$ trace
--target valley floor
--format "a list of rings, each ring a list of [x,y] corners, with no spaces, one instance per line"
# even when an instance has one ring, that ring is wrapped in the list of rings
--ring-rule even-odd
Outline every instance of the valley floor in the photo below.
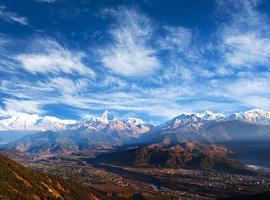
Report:
[[[233,195],[258,193],[270,190],[270,176],[263,174],[251,176],[252,175],[243,175],[222,173],[213,171],[178,169],[154,168],[139,168],[107,165],[100,163],[95,163],[86,158],[71,156],[71,157],[52,159],[45,159],[27,164],[32,168],[38,171],[60,175],[64,177],[80,183],[89,184],[94,188],[99,191],[110,196],[125,197],[137,196],[137,199],[215,199],[219,197],[228,197]]]

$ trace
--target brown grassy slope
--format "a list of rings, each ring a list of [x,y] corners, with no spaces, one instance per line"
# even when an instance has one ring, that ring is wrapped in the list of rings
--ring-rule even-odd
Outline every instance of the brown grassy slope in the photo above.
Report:
[[[36,199],[34,200],[43,199],[52,199],[79,200],[90,199],[88,200],[105,199],[101,196],[90,187],[77,184],[64,180],[59,177],[34,172],[30,169],[23,166],[5,157],[0,155],[0,199],[9,199],[13,200],[18,199],[24,200]]]

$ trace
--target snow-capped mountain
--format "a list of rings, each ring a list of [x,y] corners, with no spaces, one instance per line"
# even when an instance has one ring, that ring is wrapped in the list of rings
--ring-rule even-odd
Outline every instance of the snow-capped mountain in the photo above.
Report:
[[[72,124],[67,124],[63,130],[57,131],[51,131],[39,132],[24,137],[7,145],[11,148],[14,148],[20,151],[22,151],[35,154],[36,153],[52,154],[62,152],[66,152],[96,148],[112,148],[110,147],[121,145],[130,140],[138,138],[143,134],[148,133],[152,126],[144,124],[142,120],[133,118],[124,119],[119,119],[115,117],[111,112],[106,111],[99,117],[91,117],[90,119]],[[52,128],[58,128],[57,123],[54,123],[53,126],[48,123]],[[43,125],[48,124],[44,122]],[[38,124],[40,123],[36,122]]]
[[[44,131],[49,130],[58,131],[66,129],[68,125],[78,123],[74,120],[64,120],[51,116],[41,116],[33,114],[31,114],[19,113],[9,118],[0,120],[0,131]]]
[[[264,125],[270,125],[270,112],[262,110],[263,109],[254,109],[241,113],[235,113],[229,116],[228,118],[232,120],[244,121],[245,122],[257,124]]]
[[[166,124],[162,126],[165,127],[174,129],[176,128],[186,126],[196,128],[194,127],[199,127],[210,121],[216,121],[223,120],[225,117],[225,115],[218,113],[214,113],[210,111],[204,111],[206,112],[198,113],[190,113],[182,114],[165,123]]]
[[[93,117],[89,118],[91,119],[85,120],[89,122],[94,122],[98,123],[107,124],[112,121],[116,121],[118,119],[114,116],[115,115],[107,110],[105,110],[102,114],[101,116]]]
[[[22,138],[9,144],[10,147],[25,151],[29,153],[51,152],[52,153],[58,152],[73,151],[96,148],[110,148],[125,144],[152,144],[156,143],[173,144],[192,141],[203,142],[218,142],[256,138],[270,138],[270,126],[263,125],[269,123],[269,112],[256,109],[242,113],[231,115],[227,117],[222,114],[214,113],[208,111],[201,113],[182,114],[169,121],[162,125],[156,127],[146,124],[140,119],[133,118],[119,119],[110,112],[106,111],[99,117],[92,117],[87,120],[77,122],[64,120],[49,116],[41,117],[37,115],[20,114],[4,120],[0,120],[0,130],[32,130],[37,132]],[[48,130],[45,132],[41,131]]]
[[[123,119],[119,119],[113,115],[114,114],[106,110],[100,117],[94,117],[88,120],[72,125],[68,126],[68,130],[71,130],[76,131],[74,130],[82,131],[90,133],[97,133],[109,135],[117,133],[121,133],[122,135],[126,135],[125,134],[129,137],[138,137],[142,134],[147,132],[150,130],[151,126],[144,124],[144,123],[141,119],[133,118]]]
[[[270,112],[262,110],[263,109],[253,109],[245,112],[240,113],[236,113],[226,116],[223,114],[218,113],[214,113],[210,111],[206,111],[201,113],[188,113],[182,114],[165,123],[162,127],[172,128],[173,129],[181,127],[185,127],[198,128],[209,123],[210,122],[211,123],[221,121],[227,121],[234,120],[244,122],[261,125],[270,125]]]
[[[239,140],[257,139],[261,139],[270,138],[270,123],[269,112],[264,111],[255,109],[249,111],[232,115],[226,116],[222,114],[215,113],[209,112],[185,114],[182,114],[163,124],[159,126],[152,129],[151,133],[144,135],[140,138],[138,143],[144,143],[149,144],[154,142],[157,143],[171,144],[185,142],[193,141],[202,142],[219,142]]]
[[[225,115],[220,113],[214,113],[210,111],[204,111],[206,112],[196,113],[197,116],[205,120],[209,120],[207,121],[214,120],[221,120],[225,118]]]
[[[150,130],[149,125],[145,125],[145,123],[140,119],[135,118],[119,119],[112,113],[106,110],[101,116],[96,117],[92,117],[87,120],[82,121],[66,120],[60,119],[53,116],[42,116],[31,114],[19,113],[9,118],[4,119],[0,120],[0,131],[45,131],[49,130],[53,131],[72,130],[88,130],[89,132],[112,131],[128,131],[137,136]],[[219,113],[214,113],[210,111],[206,111],[201,113],[184,113],[161,125],[158,127],[165,127],[171,129],[175,129],[181,127],[194,128],[198,128],[211,122],[212,123],[216,121],[225,121],[234,120],[246,122],[255,124],[264,125],[270,125],[270,112],[259,109],[254,109],[241,113],[235,113],[231,115],[227,116]]]
[[[62,148],[63,144],[62,140],[71,143],[68,145],[78,148],[87,148],[94,145],[95,146],[106,145],[108,146],[119,145],[131,139],[138,138],[143,134],[149,132],[152,126],[144,124],[143,120],[134,118],[120,119],[116,118],[110,111],[105,111],[100,117],[92,117],[84,121],[64,120],[51,116],[43,116],[27,114],[18,114],[6,119],[0,120],[0,131],[11,131],[11,134],[16,135],[15,132],[21,132],[17,135],[28,132],[34,132],[33,138],[29,135],[25,140],[21,140],[24,146],[25,142],[34,145],[46,145],[53,148],[56,143]],[[0,140],[2,135],[4,134],[0,134]],[[5,140],[1,142],[5,144]]]

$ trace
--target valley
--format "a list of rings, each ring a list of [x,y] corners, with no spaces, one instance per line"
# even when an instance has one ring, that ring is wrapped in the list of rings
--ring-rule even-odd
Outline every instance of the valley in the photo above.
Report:
[[[88,120],[79,122],[60,120],[50,117],[35,117],[29,121],[30,116],[26,119],[21,116],[15,117],[1,121],[3,133],[8,131],[19,136],[13,140],[3,144],[0,150],[1,154],[20,163],[36,172],[59,176],[69,181],[88,186],[98,194],[110,199],[185,199],[190,200],[197,199],[201,200],[223,198],[228,198],[239,195],[251,195],[270,191],[270,173],[260,166],[268,167],[268,156],[270,129],[270,124],[268,120],[268,112],[254,110],[241,114],[228,116],[206,112],[199,114],[182,114],[158,126],[146,124],[141,119],[118,119],[106,110],[100,117],[94,117]],[[23,126],[25,130],[19,131]],[[248,138],[245,142],[242,138]]]
[[[233,195],[261,193],[270,189],[270,176],[265,174],[257,174],[249,175],[224,173],[213,170],[194,170],[179,168],[175,169],[171,168],[136,167],[120,166],[98,163],[88,157],[69,156],[67,157],[37,160],[34,162],[28,163],[28,167],[30,167],[36,171],[49,173],[63,177],[78,183],[89,184],[98,191],[112,197],[120,197],[131,198],[134,194],[141,195],[140,199],[214,199],[222,197],[228,197]]]

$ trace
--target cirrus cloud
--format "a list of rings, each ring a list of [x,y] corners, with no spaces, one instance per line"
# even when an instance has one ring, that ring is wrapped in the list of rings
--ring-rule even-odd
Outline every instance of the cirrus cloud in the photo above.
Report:
[[[94,76],[95,73],[88,67],[83,63],[83,59],[85,56],[85,54],[81,52],[74,52],[64,48],[59,43],[54,40],[48,39],[40,39],[35,43],[34,48],[40,49],[40,51],[20,54],[16,56],[16,60],[20,63],[19,67],[21,67],[25,70],[33,74],[62,74],[60,73],[70,74],[74,73],[83,74],[90,76]]]
[[[116,19],[117,23],[116,27],[114,27],[108,32],[112,35],[113,42],[101,50],[101,60],[104,65],[115,73],[124,76],[145,76],[152,73],[160,67],[160,63],[156,55],[157,52],[148,44],[149,35],[151,35],[151,25],[149,19],[145,16],[138,13],[138,11],[131,9],[124,8],[116,10],[105,10],[106,14]]]

